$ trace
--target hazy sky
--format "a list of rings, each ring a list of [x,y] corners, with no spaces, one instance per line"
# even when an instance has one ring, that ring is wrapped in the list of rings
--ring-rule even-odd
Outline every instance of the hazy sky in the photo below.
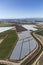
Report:
[[[37,18],[43,17],[43,0],[0,0],[0,18],[34,18],[37,17],[35,18],[39,17]]]

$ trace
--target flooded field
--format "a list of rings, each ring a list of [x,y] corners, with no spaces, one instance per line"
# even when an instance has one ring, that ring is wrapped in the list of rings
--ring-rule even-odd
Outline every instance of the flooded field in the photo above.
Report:
[[[26,28],[28,30],[36,31],[37,30],[36,27],[38,26],[34,25],[22,25],[22,27]]]
[[[18,40],[16,45],[13,51],[12,52],[11,56],[10,57],[11,60],[18,60],[22,59],[27,55],[33,50],[34,50],[37,44],[36,40],[31,36],[30,31],[23,31],[25,32],[18,33],[19,40]]]
[[[0,33],[13,28],[14,27],[0,27]]]

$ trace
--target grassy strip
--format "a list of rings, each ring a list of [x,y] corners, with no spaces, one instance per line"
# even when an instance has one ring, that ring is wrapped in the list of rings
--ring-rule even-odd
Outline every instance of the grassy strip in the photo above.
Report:
[[[0,53],[1,51],[0,55],[0,59],[4,59],[8,58],[9,55],[13,47],[16,43],[15,43],[17,39],[17,36],[16,31],[12,30],[7,30],[9,31],[5,32],[7,36],[0,45]]]

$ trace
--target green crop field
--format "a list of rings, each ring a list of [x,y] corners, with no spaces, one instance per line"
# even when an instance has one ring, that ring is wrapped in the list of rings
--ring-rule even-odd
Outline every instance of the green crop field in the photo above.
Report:
[[[4,38],[2,39],[4,39],[0,45],[0,59],[7,59],[9,56],[11,52],[11,51],[16,43],[17,39],[17,35],[15,30],[10,30],[6,31],[2,33],[0,33],[0,39]]]
[[[0,27],[4,27],[9,26],[9,24],[0,23]]]

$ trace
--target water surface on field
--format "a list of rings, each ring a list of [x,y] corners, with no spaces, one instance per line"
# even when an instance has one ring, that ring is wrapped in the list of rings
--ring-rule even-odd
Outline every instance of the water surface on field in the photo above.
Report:
[[[0,33],[8,30],[14,28],[12,27],[0,27]]]
[[[21,59],[25,57],[27,55],[36,47],[36,43],[37,43],[35,39],[31,36],[30,31],[23,31],[25,32],[18,33],[19,40],[18,41],[10,57],[10,59],[17,60]]]
[[[36,27],[38,26],[31,24],[33,25],[22,25],[22,27],[26,28],[28,30],[36,31],[37,30]]]

